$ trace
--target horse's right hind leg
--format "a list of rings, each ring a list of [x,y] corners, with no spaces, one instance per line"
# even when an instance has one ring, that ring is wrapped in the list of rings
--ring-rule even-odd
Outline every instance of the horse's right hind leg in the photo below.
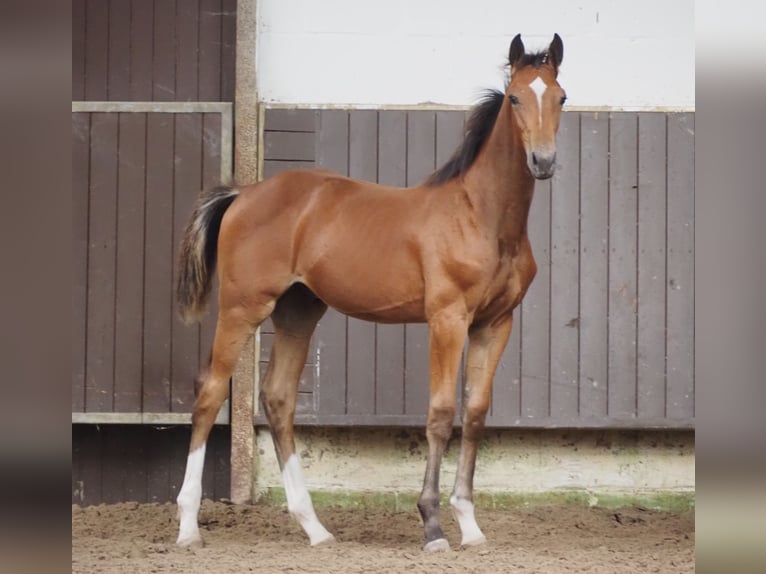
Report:
[[[207,438],[218,413],[229,392],[229,381],[241,351],[258,324],[268,316],[274,305],[264,305],[255,321],[243,308],[235,308],[219,313],[210,364],[209,368],[200,373],[197,395],[192,416],[192,434],[184,481],[177,500],[180,523],[177,545],[187,546],[201,543],[197,519],[201,498],[201,484]]]
[[[311,546],[334,541],[334,537],[318,520],[305,484],[299,459],[295,452],[294,430],[293,426],[299,379],[305,364],[312,334],[318,321],[326,310],[326,305],[315,297],[304,285],[296,284],[279,299],[272,315],[275,331],[274,340],[268,369],[261,386],[260,401],[268,420],[274,442],[277,457],[282,473],[289,512],[299,523],[309,537]]]

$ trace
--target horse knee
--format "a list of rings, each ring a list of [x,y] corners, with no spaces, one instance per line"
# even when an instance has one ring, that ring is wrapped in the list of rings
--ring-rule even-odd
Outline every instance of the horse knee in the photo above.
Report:
[[[430,409],[427,425],[427,436],[442,440],[447,440],[451,435],[455,413],[455,407],[451,405],[445,405],[443,406],[435,406]]]

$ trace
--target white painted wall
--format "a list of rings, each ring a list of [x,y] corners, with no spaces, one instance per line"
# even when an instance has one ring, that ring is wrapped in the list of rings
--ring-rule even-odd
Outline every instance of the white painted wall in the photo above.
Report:
[[[563,37],[565,54],[559,82],[567,89],[569,107],[605,107],[620,109],[694,108],[695,98],[694,0],[644,0],[637,2],[606,0],[548,0],[541,2],[499,0],[258,0],[257,69],[259,98],[266,103],[367,106],[437,104],[470,106],[484,87],[503,87],[503,68],[511,38],[520,31],[529,50],[546,47],[555,31]]]

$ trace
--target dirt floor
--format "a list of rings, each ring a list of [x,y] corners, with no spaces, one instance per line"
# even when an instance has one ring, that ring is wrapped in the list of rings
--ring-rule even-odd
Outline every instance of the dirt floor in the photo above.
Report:
[[[694,512],[664,513],[634,507],[615,510],[568,505],[539,507],[499,511],[477,511],[477,518],[489,541],[484,546],[463,550],[459,549],[459,530],[449,511],[442,511],[444,530],[454,550],[436,555],[421,552],[422,534],[416,509],[396,513],[383,510],[347,510],[320,508],[317,513],[339,542],[329,546],[311,548],[299,527],[282,508],[267,505],[235,506],[204,501],[199,517],[205,547],[182,550],[174,545],[177,527],[175,505],[125,503],[72,509],[72,573],[160,573],[181,572],[240,573],[244,572],[333,573],[341,574],[406,572],[493,573],[513,572],[550,574],[579,572],[598,573],[694,573]]]

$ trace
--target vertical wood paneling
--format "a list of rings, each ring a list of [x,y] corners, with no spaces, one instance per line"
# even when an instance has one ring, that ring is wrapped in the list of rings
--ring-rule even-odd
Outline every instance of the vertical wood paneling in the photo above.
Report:
[[[167,412],[171,411],[170,396],[171,363],[172,271],[173,240],[172,229],[173,214],[174,138],[174,117],[170,114],[148,114],[147,123],[146,216],[144,325],[143,410],[149,412]]]
[[[222,0],[222,44],[221,55],[222,59],[221,66],[221,101],[233,102],[235,93],[235,68],[236,56],[235,52],[236,40],[236,6],[237,0]]]
[[[72,503],[88,505],[124,501],[172,503],[182,481],[185,467],[190,426],[160,427],[136,425],[74,425],[72,429]],[[229,429],[216,426],[212,430],[208,439],[202,485],[202,497],[217,500],[229,497],[229,481],[230,471],[228,455],[230,447]]]
[[[114,410],[118,412],[139,412],[141,408],[142,354],[143,323],[144,247],[145,170],[146,114],[119,114],[119,147],[117,221],[117,238],[115,326]]]
[[[428,410],[429,388],[429,339],[427,326],[422,324],[407,324],[405,328],[405,414],[424,415]],[[435,168],[435,133],[436,125],[434,112],[420,111],[407,113],[407,186],[419,185]]]
[[[659,419],[665,416],[665,346],[666,224],[666,157],[666,115],[646,112],[638,114],[638,313],[637,365],[638,416]]]
[[[347,374],[347,413],[352,414],[375,414],[376,331],[374,323],[348,317]],[[349,177],[374,182],[377,178],[378,119],[376,111],[366,111],[356,110],[350,112],[349,125]]]
[[[344,414],[346,410],[347,372],[347,320],[345,316],[330,308],[319,322],[315,336],[318,343],[320,370],[318,391],[319,395],[319,411],[324,414]],[[317,136],[317,163],[319,167],[333,170],[348,175],[349,129],[349,113],[341,110],[323,110],[320,116],[319,130]]]
[[[404,414],[404,386],[405,382],[404,371],[404,325],[396,325],[378,324],[377,330],[376,353],[377,357],[376,372],[376,405],[378,414]],[[379,111],[379,121],[378,180],[380,184],[405,187],[407,179],[407,113],[402,111]]]
[[[176,285],[178,274],[178,252],[186,224],[193,210],[194,202],[200,192],[202,177],[202,114],[178,114],[175,119],[174,172],[173,218],[172,223],[173,236],[172,240],[173,252],[169,263],[174,267],[171,288]],[[199,327],[184,324],[174,310],[173,301],[169,311],[172,318],[171,394],[171,411],[176,412],[191,412],[194,401],[193,383],[199,366]]]
[[[175,64],[176,76],[176,100],[183,101],[192,101],[198,99],[199,43],[199,0],[182,0],[176,4],[176,60]]]
[[[73,241],[72,258],[73,262],[72,355],[72,412],[82,412],[85,408],[85,373],[87,322],[88,249],[89,183],[90,114],[86,113],[72,114],[72,223]]]
[[[580,218],[580,379],[580,415],[584,418],[599,418],[607,416],[607,390],[608,276],[608,252],[609,206],[608,191],[609,125],[608,114],[596,113],[581,113],[580,162],[581,197]]]
[[[550,334],[550,387],[551,418],[575,418],[579,412],[579,282],[579,224],[580,202],[579,172],[580,162],[579,150],[580,128],[579,115],[575,112],[562,115],[557,142],[557,168],[552,182],[551,207]]]
[[[521,305],[521,414],[522,418],[545,418],[549,415],[550,397],[549,379],[550,375],[550,332],[549,328],[550,292],[550,219],[551,189],[550,180],[536,182],[533,200],[528,219],[528,234],[534,256],[537,263],[537,274]]]
[[[72,7],[72,74],[73,100],[158,101],[233,101],[235,80],[236,0],[77,0]]]
[[[176,60],[177,56],[176,49],[177,36],[176,23],[176,0],[155,0],[154,9],[152,86],[152,100],[159,101],[172,101],[176,99]]]
[[[88,265],[88,313],[86,358],[86,408],[90,411],[111,411],[113,403],[115,279],[116,241],[117,169],[118,122],[116,114],[93,113],[91,117],[90,164],[90,187]]]
[[[670,419],[694,417],[694,340],[692,336],[694,321],[694,141],[695,122],[693,113],[669,115],[667,130],[668,148],[667,214],[668,218],[667,275],[667,379],[666,416]]]
[[[154,13],[153,0],[131,0],[130,34],[131,38],[131,64],[130,87],[130,98],[134,101],[147,101],[152,99],[153,83],[153,41]]]
[[[86,4],[85,0],[73,0],[72,5],[72,101],[85,100],[85,66],[86,44]]]
[[[609,416],[634,417],[636,406],[636,379],[637,235],[637,125],[635,113],[612,113],[610,120],[609,184],[609,289],[608,306],[609,310],[608,395]]]
[[[126,1],[117,2],[113,1],[109,3],[108,50],[107,87],[107,100],[126,100],[130,98],[131,56],[131,32],[130,28],[131,8],[130,2]]]
[[[85,45],[85,100],[105,100],[108,94],[107,81],[109,14],[109,3],[97,0],[86,0],[85,28],[86,32]]]
[[[198,98],[202,101],[218,101],[221,96],[221,35],[222,31],[221,20],[221,0],[199,0],[199,33]]]

